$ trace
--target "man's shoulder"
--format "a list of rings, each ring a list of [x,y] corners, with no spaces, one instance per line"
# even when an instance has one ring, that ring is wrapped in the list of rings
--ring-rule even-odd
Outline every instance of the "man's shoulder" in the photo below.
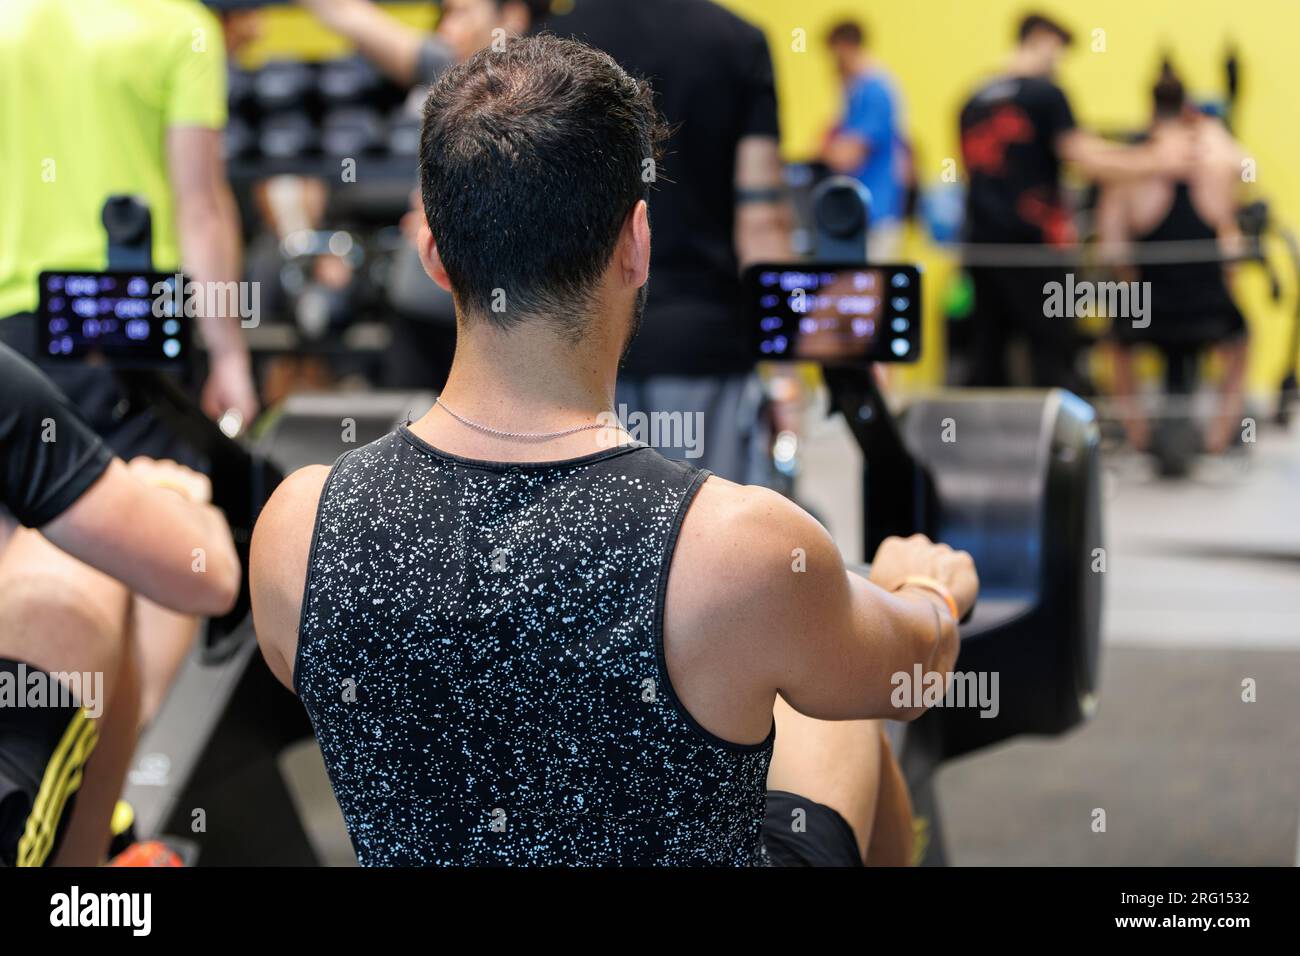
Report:
[[[129,3],[149,16],[153,22],[163,25],[181,25],[197,27],[213,27],[219,30],[222,25],[215,13],[204,4],[192,2],[192,0],[128,0]]]
[[[842,560],[832,538],[812,517],[788,499],[769,489],[737,485],[712,477],[703,486],[687,514],[672,558],[665,609],[665,644],[679,661],[720,660],[727,672],[750,671],[751,675],[775,672],[807,632],[809,621],[834,602],[837,587],[842,589],[845,578]]]
[[[54,389],[30,361],[0,341],[0,407],[8,411],[38,404]]]
[[[330,465],[309,465],[294,471],[279,484],[261,512],[256,529],[291,533],[305,529],[309,532],[313,529],[321,495],[331,471]],[[277,535],[266,542],[270,547],[295,543],[283,540],[283,535]]]
[[[897,87],[891,75],[881,68],[874,68],[858,76],[852,85],[850,97],[857,104],[870,106],[874,108],[893,107],[897,98]]]
[[[1041,99],[1047,97],[1064,97],[1064,92],[1052,79],[1045,77],[1001,73],[984,78],[972,92],[964,105],[966,109],[997,105],[1001,103]]]
[[[781,494],[765,487],[739,485],[712,475],[702,486],[684,520],[675,563],[705,572],[714,581],[709,590],[714,601],[731,597],[741,601],[789,581],[791,571],[838,560],[838,553],[828,533],[811,515]]]
[[[287,686],[292,687],[292,662],[296,653],[297,635],[319,503],[331,471],[328,466],[312,465],[297,470],[281,482],[259,516],[251,541],[249,581],[256,635],[264,656],[275,675]]]
[[[719,42],[729,42],[736,51],[748,52],[759,47],[766,48],[766,36],[762,29],[732,10],[712,0],[675,0],[674,6],[664,8],[663,15],[681,28],[695,31],[700,40],[716,49]]]
[[[204,4],[187,0],[114,0],[102,4],[101,16],[127,15],[134,18],[140,29],[142,37],[148,35],[149,42],[157,44],[155,52],[163,51],[203,53],[210,49],[224,51],[224,38],[221,22],[215,13]]]
[[[1063,101],[1068,103],[1068,98],[1063,89],[1051,77],[1032,76],[1018,77],[1019,83],[1017,99],[1027,104],[1055,104]]]
[[[261,511],[254,530],[250,551],[250,572],[256,613],[259,596],[264,605],[279,607],[300,602],[308,565],[319,504],[332,468],[322,465],[312,465],[297,470],[282,481]]]

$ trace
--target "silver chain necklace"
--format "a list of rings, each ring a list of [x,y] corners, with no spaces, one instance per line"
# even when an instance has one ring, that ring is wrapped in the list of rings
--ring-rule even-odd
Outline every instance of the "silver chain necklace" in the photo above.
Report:
[[[592,423],[552,432],[514,432],[496,429],[467,419],[452,410],[437,397],[435,404],[439,406],[457,421],[471,428],[497,437],[537,441],[551,440],[587,430],[609,427],[616,427],[620,430],[624,430],[621,423],[611,424],[600,422]]]

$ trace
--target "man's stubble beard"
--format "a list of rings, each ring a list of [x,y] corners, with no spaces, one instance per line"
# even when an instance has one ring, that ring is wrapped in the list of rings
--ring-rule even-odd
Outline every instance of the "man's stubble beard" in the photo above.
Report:
[[[621,369],[625,362],[642,324],[645,306],[648,294],[648,281],[637,290],[632,309],[627,336],[619,360],[619,366]]]

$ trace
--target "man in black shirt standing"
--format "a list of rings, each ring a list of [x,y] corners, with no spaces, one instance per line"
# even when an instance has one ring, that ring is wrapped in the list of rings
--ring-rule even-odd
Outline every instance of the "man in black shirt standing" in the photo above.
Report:
[[[1068,99],[1053,79],[1057,64],[1073,40],[1069,30],[1043,15],[1029,14],[1019,24],[1017,46],[1005,71],[978,89],[960,112],[961,150],[969,179],[966,216],[966,241],[973,244],[1034,245],[1064,250],[1075,243],[1073,221],[1061,185],[1062,164],[1070,163],[1087,178],[1104,181],[1183,172],[1193,163],[1190,152],[1165,143],[1128,147],[1111,144],[1077,127]],[[1034,385],[1082,390],[1084,385],[1075,368],[1075,333],[1068,320],[1046,316],[1044,284],[1062,279],[1063,267],[1042,264],[1052,260],[1022,249],[976,259],[968,266],[975,292],[974,332],[975,350],[970,385],[989,387],[1012,385],[1006,364],[1007,343],[1014,335],[1028,340]]]
[[[654,177],[650,206],[654,233],[650,285],[642,327],[626,358],[618,385],[619,413],[635,437],[654,445],[667,457],[681,459],[737,482],[760,483],[767,446],[759,420],[763,403],[748,331],[742,323],[740,272],[745,263],[789,259],[788,218],[782,198],[777,103],[772,63],[762,31],[709,0],[578,0],[570,13],[551,17],[546,28],[605,50],[628,71],[651,82],[657,106],[672,130],[661,166],[646,171]]]

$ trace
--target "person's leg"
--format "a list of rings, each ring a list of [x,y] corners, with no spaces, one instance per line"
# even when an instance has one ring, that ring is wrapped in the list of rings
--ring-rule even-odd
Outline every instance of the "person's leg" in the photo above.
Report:
[[[129,632],[139,670],[140,694],[139,727],[141,731],[151,723],[161,706],[181,665],[192,649],[198,629],[198,618],[173,612],[137,595],[133,598]]]
[[[85,768],[82,783],[61,845],[52,862],[56,866],[97,866],[104,862],[111,839],[111,819],[121,795],[139,737],[140,679],[134,649],[129,641],[123,641],[120,666],[115,677],[110,704],[98,720],[98,742]]]
[[[769,790],[785,791],[827,806],[839,813],[853,830],[861,860],[870,865],[907,865],[911,863],[912,831],[911,807],[900,771],[888,747],[880,721],[823,721],[801,715],[778,696],[774,709],[776,741],[767,781]]]
[[[1150,442],[1150,424],[1138,401],[1138,390],[1134,359],[1134,349],[1126,344],[1112,343],[1108,348],[1113,368],[1114,389],[1127,439],[1131,447],[1138,451],[1146,451]]]
[[[36,532],[24,529],[15,532],[0,559],[0,657],[23,662],[31,668],[54,672],[78,672],[102,675],[100,711],[95,717],[100,742],[86,764],[64,837],[55,859],[57,863],[92,865],[99,863],[108,846],[110,817],[128,768],[135,741],[138,689],[131,674],[126,638],[129,594],[121,584],[57,550]]]
[[[1055,287],[1066,288],[1068,284],[1066,271],[1053,267],[1007,270],[1010,283],[1011,308],[1017,324],[1027,338],[1030,352],[1030,383],[1037,388],[1064,388],[1078,395],[1086,396],[1092,392],[1091,386],[1079,372],[1078,363],[1081,341],[1076,316],[1048,314],[1049,290]]]
[[[880,732],[879,785],[870,841],[864,861],[867,866],[910,866],[914,859],[914,842],[915,832],[910,794],[900,766],[891,749],[887,735],[882,727]]]
[[[1067,330],[1051,329],[1029,336],[1032,385],[1037,388],[1062,388],[1079,395],[1086,395],[1091,391],[1078,372],[1076,366],[1078,354],[1077,338]]]
[[[872,264],[885,264],[900,261],[904,237],[904,226],[897,220],[889,220],[872,224],[868,237],[868,262]]]
[[[1002,314],[1001,278],[995,270],[984,268],[970,268],[969,273],[971,278],[974,302],[970,319],[974,339],[967,386],[981,388],[1003,388],[1008,384],[1007,362],[1008,330],[1007,317]]]
[[[1217,349],[1224,367],[1219,390],[1219,407],[1206,432],[1206,450],[1211,453],[1220,453],[1226,450],[1232,442],[1233,435],[1240,428],[1244,409],[1244,383],[1248,361],[1248,340],[1243,337],[1223,344]]]

